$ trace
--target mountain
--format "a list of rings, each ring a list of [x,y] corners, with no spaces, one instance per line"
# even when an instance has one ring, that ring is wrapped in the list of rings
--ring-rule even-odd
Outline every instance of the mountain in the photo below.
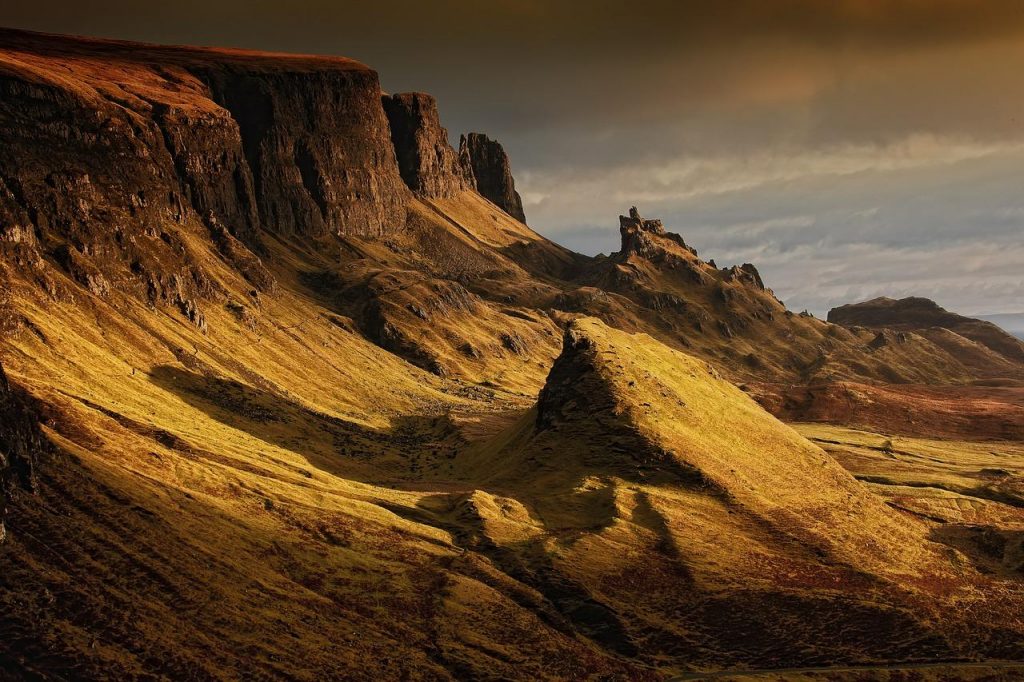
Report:
[[[1014,337],[991,322],[966,317],[947,311],[931,300],[911,297],[898,300],[882,297],[861,303],[845,305],[828,311],[828,321],[843,325],[916,332],[923,335],[955,354],[978,371],[984,371],[985,366],[994,369],[1006,366],[1013,367],[1024,361],[1024,341]]]
[[[423,93],[382,93],[374,70],[348,59],[203,48],[158,46],[0,30],[0,199],[0,427],[6,536],[0,551],[0,670],[14,679],[234,678],[363,679],[657,679],[699,669],[1021,657],[1023,584],[986,571],[994,543],[1011,564],[1020,531],[994,527],[980,550],[955,534],[974,532],[889,503],[760,405],[787,417],[800,394],[817,386],[927,386],[944,396],[994,375],[977,358],[997,352],[959,331],[850,329],[786,310],[751,264],[719,268],[659,222],[632,210],[619,218],[621,249],[594,259],[563,249],[525,224],[508,157],[497,142],[477,133],[453,150],[433,98]],[[995,414],[992,432],[1016,418]],[[1018,366],[1002,354],[1000,373]]]

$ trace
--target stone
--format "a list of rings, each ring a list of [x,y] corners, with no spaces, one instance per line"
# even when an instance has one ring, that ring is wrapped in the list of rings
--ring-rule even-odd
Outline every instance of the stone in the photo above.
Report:
[[[516,191],[508,157],[501,144],[480,133],[470,133],[461,137],[459,153],[460,160],[468,176],[472,176],[475,187],[480,194],[514,218],[525,224],[526,220],[520,195]]]
[[[473,178],[469,170],[460,163],[460,157],[448,142],[447,131],[441,126],[435,97],[422,93],[402,93],[382,96],[382,102],[389,121],[392,140],[401,176],[407,186],[418,195],[428,198],[449,198],[474,187]]]

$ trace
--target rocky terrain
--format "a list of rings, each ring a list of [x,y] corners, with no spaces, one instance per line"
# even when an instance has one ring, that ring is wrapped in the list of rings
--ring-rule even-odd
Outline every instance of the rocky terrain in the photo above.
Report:
[[[508,158],[500,144],[481,133],[470,133],[460,138],[459,154],[465,173],[472,176],[474,185],[481,195],[503,210],[512,217],[521,222],[526,222],[521,199],[515,188]]]
[[[751,263],[720,268],[660,222],[632,209],[619,218],[620,251],[596,259],[569,252],[528,227],[502,145],[474,132],[453,149],[432,96],[382,93],[373,70],[347,59],[101,41],[3,30],[0,38],[0,275],[0,444],[5,536],[0,555],[0,679],[660,679],[706,671],[835,667],[839,679],[853,667],[1022,658],[1024,589],[1016,562],[1021,517],[1019,455],[1024,364],[998,329],[916,302],[906,314],[876,302],[833,311],[837,324],[787,310]],[[943,476],[922,476],[934,446],[884,444],[899,434],[955,438],[976,471],[939,463]],[[867,444],[824,423],[876,429],[883,441]],[[818,423],[790,428],[775,418]]]

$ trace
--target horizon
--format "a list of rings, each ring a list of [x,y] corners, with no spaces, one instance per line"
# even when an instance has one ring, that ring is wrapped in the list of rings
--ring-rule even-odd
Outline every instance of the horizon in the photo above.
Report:
[[[127,40],[339,55],[358,59],[378,71],[385,92],[424,91],[434,95],[451,139],[470,131],[482,131],[506,146],[530,225],[557,242],[589,256],[619,248],[615,217],[634,204],[721,265],[751,261],[788,306],[824,317],[830,308],[882,296],[931,298],[947,309],[969,315],[1015,314],[1024,295],[1019,237],[1024,205],[1013,179],[1024,160],[1024,121],[1017,74],[1024,61],[1024,7],[1012,2],[973,3],[952,0],[930,5],[904,0],[838,2],[825,7],[805,0],[788,0],[768,8],[748,1],[717,9],[704,3],[600,3],[590,12],[577,12],[579,4],[499,3],[485,9],[457,0],[423,9],[399,2],[377,7],[336,8],[309,1],[290,8],[260,2],[240,14],[232,3],[180,3],[170,7],[141,7],[119,0],[108,0],[83,9],[61,1],[0,9],[0,23],[14,28]]]

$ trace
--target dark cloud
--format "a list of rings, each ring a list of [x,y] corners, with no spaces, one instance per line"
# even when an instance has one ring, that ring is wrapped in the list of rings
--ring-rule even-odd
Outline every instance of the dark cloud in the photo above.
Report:
[[[437,96],[449,131],[483,130],[502,140],[509,151],[535,227],[574,248],[591,254],[616,248],[615,216],[633,203],[675,225],[701,250],[726,259],[759,261],[782,296],[817,311],[844,298],[880,293],[947,296],[967,311],[1017,308],[1024,285],[1008,259],[1022,255],[1014,244],[1023,214],[1017,188],[1024,138],[1024,3],[1019,0],[521,0],[406,2],[342,2],[323,0],[140,3],[136,0],[12,3],[0,7],[0,24],[36,29],[161,42],[207,44],[346,55],[372,65],[390,91],[425,90]]]

